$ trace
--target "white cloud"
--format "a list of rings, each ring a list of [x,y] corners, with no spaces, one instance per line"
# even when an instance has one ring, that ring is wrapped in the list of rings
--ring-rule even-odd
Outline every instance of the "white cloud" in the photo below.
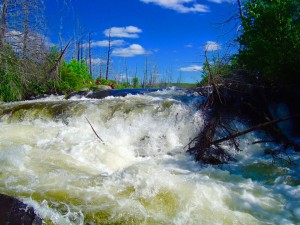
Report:
[[[194,46],[192,44],[188,44],[184,46],[187,48],[192,48]]]
[[[219,45],[217,42],[211,41],[207,41],[205,47],[204,45],[204,50],[207,51],[216,51],[221,49],[220,43]]]
[[[219,4],[226,2],[228,3],[232,3],[235,1],[233,0],[208,0],[208,1]]]
[[[95,41],[91,42],[91,47],[108,47],[109,45],[109,41],[107,40],[104,40],[100,41]],[[122,46],[126,43],[125,42],[124,40],[112,40],[110,44],[111,44],[111,47],[118,46]],[[87,43],[83,43],[85,44],[82,44],[83,49],[84,48],[88,48],[89,44]]]
[[[125,57],[133,57],[139,55],[143,55],[147,53],[146,51],[141,45],[137,44],[133,44],[126,48],[117,48],[112,51],[112,55],[116,56]]]
[[[106,60],[99,58],[92,58],[92,60],[91,60],[93,65],[98,65],[107,63],[106,62]]]
[[[201,4],[195,3],[195,0],[139,0],[145,3],[152,3],[161,6],[161,7],[174,10],[180,13],[192,13],[190,12],[199,13],[199,12],[202,13],[208,12],[210,11],[208,6]]]
[[[178,70],[185,72],[199,72],[203,71],[203,70],[202,66],[196,65],[190,65],[192,66],[184,67],[183,67]]]
[[[46,48],[50,48],[54,46],[55,44],[51,42],[51,41],[48,37],[43,34],[37,33],[29,33],[28,36],[27,42],[28,48],[29,50],[36,51],[40,50],[41,51]],[[10,30],[5,33],[5,41],[13,46],[13,49],[17,52],[22,52],[24,37],[24,33],[21,32],[16,30]]]
[[[142,33],[142,30],[140,28],[133,26],[128,26],[126,27],[112,27],[108,29],[105,30],[104,33],[106,37],[113,37],[130,38],[137,38],[140,36],[137,34]]]

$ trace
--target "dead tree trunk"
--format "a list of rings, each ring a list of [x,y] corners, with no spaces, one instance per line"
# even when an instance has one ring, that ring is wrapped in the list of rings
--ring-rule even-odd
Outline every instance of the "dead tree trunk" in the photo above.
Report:
[[[4,0],[2,8],[1,18],[1,22],[0,37],[0,48],[2,48],[4,46],[5,38],[6,29],[7,15],[8,0]]]
[[[24,27],[23,41],[22,54],[23,54],[22,56],[24,60],[27,56],[27,47],[29,35],[29,1],[27,0],[26,1],[24,5],[25,16]]]
[[[109,72],[110,61],[111,47],[111,30],[109,30],[108,40],[108,44],[107,57],[106,70],[106,74],[105,79],[108,80]]]
[[[65,53],[71,43],[71,42],[70,40],[61,52],[53,67],[51,69],[49,73],[48,78],[51,79],[58,80],[59,78],[57,74],[57,71],[61,61],[62,60]]]
[[[243,19],[244,17],[242,6],[241,0],[237,0],[239,8],[239,10],[240,18]]]
[[[92,59],[91,44],[91,34],[90,32],[88,37],[89,39],[88,44],[89,42],[89,66],[90,74],[92,77]]]

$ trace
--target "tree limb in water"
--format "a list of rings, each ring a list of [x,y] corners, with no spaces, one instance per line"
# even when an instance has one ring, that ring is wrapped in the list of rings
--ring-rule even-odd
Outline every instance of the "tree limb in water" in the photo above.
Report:
[[[257,130],[273,124],[284,121],[300,117],[300,115],[295,115],[297,116],[292,116],[281,118],[280,118],[263,123],[260,124],[243,131],[238,132],[223,138],[213,141],[209,144],[214,145],[215,145],[228,140],[233,139],[242,135],[246,134],[255,130]]]
[[[97,133],[90,122],[87,118],[86,116],[85,118],[89,124],[97,138],[105,145],[104,141],[103,141],[99,135]]]

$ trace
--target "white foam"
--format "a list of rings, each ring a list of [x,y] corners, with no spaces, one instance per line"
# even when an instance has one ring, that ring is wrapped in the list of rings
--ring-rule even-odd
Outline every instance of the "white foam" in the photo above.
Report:
[[[174,90],[148,94],[146,95],[133,95],[125,97],[111,97],[100,100],[73,100],[71,105],[66,99],[56,104],[66,104],[66,113],[72,112],[68,118],[54,120],[56,121],[39,119],[10,122],[1,121],[0,140],[0,191],[6,193],[20,195],[23,201],[33,206],[40,216],[54,224],[86,224],[94,216],[98,218],[97,213],[104,212],[103,216],[108,215],[108,222],[122,223],[129,218],[134,218],[142,223],[189,224],[295,224],[299,217],[299,187],[293,187],[278,180],[269,186],[262,181],[243,176],[242,164],[229,165],[228,171],[217,167],[203,167],[194,161],[192,157],[184,152],[183,147],[196,136],[203,123],[201,113],[196,111],[193,104],[183,103],[177,99],[172,99],[170,92],[182,95]],[[248,145],[246,139],[242,139],[241,145],[247,150],[237,157],[245,164],[254,163],[261,154],[259,148]],[[98,140],[86,119],[90,121],[94,129],[106,144]],[[80,104],[82,112],[73,114],[76,103]],[[285,172],[291,176],[292,170]]]

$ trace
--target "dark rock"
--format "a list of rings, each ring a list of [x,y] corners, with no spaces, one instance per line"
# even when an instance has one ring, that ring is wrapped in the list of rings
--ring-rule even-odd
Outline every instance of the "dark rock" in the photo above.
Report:
[[[162,89],[121,89],[117,90],[113,89],[111,90],[107,90],[95,92],[92,93],[87,95],[86,97],[88,98],[92,98],[101,99],[109,96],[120,97],[124,97],[129,94],[133,95],[142,94],[143,94],[160,90]]]
[[[128,95],[129,94],[134,95],[141,94],[141,95],[146,93],[153,92],[160,90],[163,90],[161,89],[152,88],[150,89],[113,89],[105,90],[90,92],[84,91],[80,91],[69,94],[66,98],[67,99],[69,99],[75,96],[80,97],[85,97],[95,99],[102,99],[109,96],[118,97],[124,97]]]
[[[35,214],[34,209],[30,206],[16,199],[16,198],[0,194],[0,224],[3,225],[42,225],[42,220],[40,217]]]
[[[66,99],[69,99],[75,96],[77,96],[82,97],[87,95],[88,93],[88,91],[77,91],[79,92],[74,92],[69,94],[69,95],[66,96]]]

